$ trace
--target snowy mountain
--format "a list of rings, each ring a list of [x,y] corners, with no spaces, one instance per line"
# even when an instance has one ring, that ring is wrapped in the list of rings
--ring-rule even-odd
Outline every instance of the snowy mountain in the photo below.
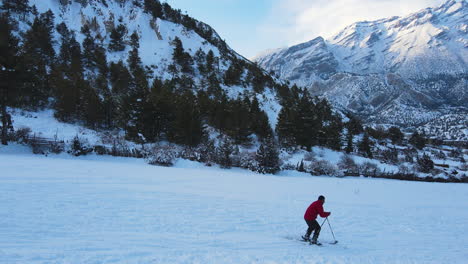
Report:
[[[171,7],[168,3],[155,0],[140,1],[120,0],[69,0],[34,0],[26,1],[4,0],[0,2],[0,18],[8,24],[4,30],[11,40],[5,53],[19,63],[10,66],[17,83],[10,88],[19,96],[8,98],[7,106],[39,110],[52,107],[58,120],[71,123],[80,123],[92,129],[122,129],[129,140],[153,142],[167,140],[181,144],[198,145],[211,128],[242,143],[264,137],[274,129],[281,106],[277,93],[279,89],[290,89],[284,83],[274,78],[254,63],[244,58],[229,47],[213,28]],[[221,115],[215,111],[224,111]]]
[[[51,10],[55,18],[54,25],[65,23],[69,30],[75,32],[78,43],[83,43],[85,36],[80,33],[85,25],[91,28],[92,33],[103,46],[110,46],[112,30],[123,24],[126,28],[123,36],[125,49],[117,52],[107,51],[108,62],[127,61],[130,49],[130,37],[133,32],[137,32],[139,37],[139,52],[143,65],[151,68],[153,72],[152,76],[164,79],[172,79],[173,75],[168,68],[173,63],[172,59],[174,47],[172,43],[176,37],[181,40],[184,50],[189,53],[192,58],[196,58],[196,53],[200,50],[205,53],[213,51],[215,57],[220,58],[219,65],[220,72],[226,71],[234,59],[239,59],[246,63],[249,61],[239,55],[226,44],[213,28],[206,24],[181,13],[182,11],[173,9],[166,3],[160,3],[163,15],[156,15],[147,10],[142,1],[116,0],[99,1],[95,0],[72,0],[68,1],[58,0],[29,0],[29,5],[36,7],[38,12],[42,13]],[[56,41],[60,39],[59,31],[55,31],[54,37]],[[57,42],[55,47],[57,54],[59,46]],[[154,0],[144,2],[158,2]],[[196,81],[199,77],[195,73]]]
[[[310,88],[313,94],[326,97],[337,106],[359,114],[370,122],[387,123],[418,127],[446,115],[450,115],[459,121],[455,124],[464,128],[458,135],[451,134],[437,135],[455,139],[467,139],[468,87],[468,4],[466,0],[458,1],[451,0],[436,8],[428,8],[408,16],[354,23],[336,35],[326,40],[320,37],[305,43],[279,50],[256,58],[260,66],[293,83]]]

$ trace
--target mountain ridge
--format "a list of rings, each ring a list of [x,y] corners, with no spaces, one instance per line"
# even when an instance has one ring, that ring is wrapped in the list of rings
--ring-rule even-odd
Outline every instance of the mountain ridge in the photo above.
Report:
[[[466,127],[461,139],[468,139],[467,119],[463,116],[468,110],[468,6],[466,0],[458,1],[450,0],[437,7],[424,9],[404,17],[393,17],[370,21],[357,22],[346,27],[337,34],[327,39],[318,37],[310,41],[277,51],[256,59],[257,63],[268,71],[274,72],[278,77],[309,89],[313,95],[324,96],[336,106],[344,110],[349,110],[369,122],[396,124],[424,130],[424,125],[437,118],[452,113],[449,109],[455,108],[462,113],[459,117],[460,123]],[[432,112],[432,118],[423,117],[417,114],[403,122],[397,116],[412,116],[408,111],[417,113]]]

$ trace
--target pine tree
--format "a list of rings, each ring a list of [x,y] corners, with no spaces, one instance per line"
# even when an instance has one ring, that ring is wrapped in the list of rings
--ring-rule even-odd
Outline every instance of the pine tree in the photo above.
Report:
[[[162,6],[159,0],[144,0],[144,6],[145,12],[149,13],[155,18],[162,18],[163,14]]]
[[[88,25],[84,25],[81,30],[81,33],[86,37],[83,41],[83,61],[85,68],[90,69],[88,70],[94,71],[96,66],[95,58],[97,47]]]
[[[304,164],[304,160],[301,160],[301,161],[297,167],[297,171],[302,172],[306,172],[305,169]]]
[[[154,140],[160,140],[164,138],[164,136],[168,134],[168,131],[172,131],[171,122],[175,119],[174,114],[174,105],[173,101],[175,96],[170,90],[169,85],[162,82],[161,80],[155,79],[152,86],[149,99],[153,109],[154,117],[151,122],[154,136]]]
[[[27,14],[30,10],[29,4],[29,0],[3,0],[0,9],[5,11],[8,13],[16,13],[21,14],[24,19],[26,12]]]
[[[275,142],[273,138],[269,138],[262,143],[256,153],[256,161],[258,162],[258,166],[257,171],[263,174],[274,174],[280,170],[279,163],[279,153]]]
[[[422,149],[424,148],[426,144],[426,140],[424,136],[420,134],[417,131],[413,133],[409,141],[410,145],[411,144],[418,149]]]
[[[370,136],[366,133],[365,132],[362,140],[359,144],[358,146],[359,152],[369,158],[373,158],[372,152],[371,149],[371,143],[369,137]]]
[[[231,168],[232,164],[231,154],[233,153],[234,149],[233,144],[232,146],[231,140],[226,137],[224,137],[216,151],[218,157],[217,158],[219,164],[221,168],[223,168],[227,169]]]
[[[8,140],[7,135],[8,129],[11,125],[11,117],[7,110],[7,106],[13,106],[13,100],[17,97],[15,96],[16,88],[15,81],[17,77],[18,44],[19,40],[13,35],[13,23],[10,19],[7,14],[0,14],[0,110],[2,130],[1,133],[1,142],[4,146],[8,144]]]
[[[347,116],[349,120],[345,125],[349,132],[353,134],[353,135],[357,135],[363,132],[364,130],[362,124],[362,123],[359,119],[354,116],[350,114],[347,115]]]
[[[249,142],[249,136],[251,133],[250,127],[249,112],[249,108],[247,104],[241,100],[237,99],[229,102],[228,111],[228,116],[225,116],[227,126],[226,131],[231,138],[233,139],[235,144],[240,144]]]
[[[328,124],[321,129],[325,132],[323,134],[325,137],[325,146],[330,148],[334,150],[341,150],[341,134],[343,127],[342,122],[340,117],[336,115],[332,115],[332,116],[328,118],[330,119],[323,121]]]
[[[424,173],[428,173],[432,170],[434,169],[434,163],[430,157],[430,156],[425,153],[424,154],[421,158],[419,156],[417,160],[418,168],[419,171]]]
[[[120,24],[111,31],[110,38],[109,49],[116,52],[125,50],[124,37],[125,36],[127,32],[127,28],[123,24]]]
[[[233,61],[229,68],[227,70],[224,75],[224,81],[225,85],[229,86],[238,85],[241,83],[241,78],[243,71],[243,69],[239,63],[240,62],[234,61]]]
[[[53,37],[54,25],[54,15],[50,10],[36,17],[30,29],[24,34],[21,58],[19,68],[22,73],[22,83],[19,85],[21,90],[21,101],[26,105],[34,107],[39,106],[44,106],[48,103],[48,99],[51,95],[51,91],[49,81],[49,71],[52,67],[55,59],[55,51],[53,47],[54,41]]]
[[[201,118],[201,114],[198,107],[195,96],[190,92],[185,92],[177,101],[177,106],[175,114],[175,118],[172,125],[173,130],[171,134],[169,139],[175,143],[182,144],[188,146],[197,146],[202,141],[204,134],[204,127]]]
[[[345,150],[347,154],[353,153],[354,152],[353,141],[353,134],[349,131],[348,130],[347,137],[347,145]]]
[[[217,58],[215,56],[213,51],[211,50],[207,53],[206,58],[206,69],[207,73],[215,73],[215,68],[216,70],[215,63],[217,63]]]
[[[152,111],[150,102],[149,101],[149,87],[145,69],[143,67],[139,53],[139,35],[134,31],[131,36],[131,44],[132,50],[129,52],[128,63],[131,76],[127,93],[123,97],[124,99],[122,107],[124,126],[127,134],[127,138],[131,140],[135,140],[143,142],[148,141],[145,135],[145,131],[152,131],[146,126],[151,126],[151,123],[145,122],[149,119],[145,115],[151,115]],[[153,139],[155,135],[146,135]]]
[[[404,136],[400,129],[397,127],[393,127],[395,126],[391,127],[390,127],[388,131],[388,135],[391,140],[393,144],[401,143],[404,138]]]
[[[302,94],[297,106],[296,118],[294,121],[294,125],[296,128],[295,138],[298,145],[305,147],[308,151],[313,146],[318,144],[319,134],[322,124],[319,113],[315,109],[315,105],[309,95],[307,91],[302,91]]]
[[[172,55],[173,56],[173,60],[175,64],[180,66],[180,70],[182,73],[191,74],[193,73],[193,67],[192,69],[193,60],[190,55],[190,54],[184,51],[183,45],[181,41],[178,37],[174,37],[176,38],[171,42],[174,47]]]
[[[279,140],[281,145],[287,147],[295,146],[297,144],[295,139],[296,133],[296,128],[295,124],[296,116],[296,111],[289,107],[283,106],[278,116],[278,120],[276,128],[276,133],[278,134]]]
[[[60,52],[57,65],[54,65],[52,84],[54,88],[56,97],[55,107],[56,111],[55,115],[59,119],[65,121],[73,121],[81,119],[85,117],[84,101],[83,99],[84,91],[88,89],[89,85],[84,78],[83,71],[84,71],[80,44],[77,42],[73,33],[69,31],[65,24],[60,24],[59,32],[61,35],[61,43]]]

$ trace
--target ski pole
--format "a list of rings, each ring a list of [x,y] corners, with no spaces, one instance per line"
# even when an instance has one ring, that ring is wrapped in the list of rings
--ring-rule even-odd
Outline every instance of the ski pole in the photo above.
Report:
[[[335,241],[336,243],[337,241],[336,239],[335,236],[330,223],[328,219],[328,218],[327,216],[326,221],[327,221],[330,228],[332,234]]]
[[[322,223],[320,226],[321,227],[322,227],[327,219],[327,217]]]

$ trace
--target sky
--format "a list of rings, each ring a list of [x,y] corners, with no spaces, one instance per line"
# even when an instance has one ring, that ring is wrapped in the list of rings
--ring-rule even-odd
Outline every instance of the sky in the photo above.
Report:
[[[228,44],[232,48],[242,55],[250,59],[268,50],[290,46],[307,41],[319,36],[326,38],[331,37],[346,26],[358,21],[373,20],[395,16],[403,16],[428,7],[435,7],[445,2],[445,0],[166,0],[170,5],[183,11],[189,15],[212,26]]]

